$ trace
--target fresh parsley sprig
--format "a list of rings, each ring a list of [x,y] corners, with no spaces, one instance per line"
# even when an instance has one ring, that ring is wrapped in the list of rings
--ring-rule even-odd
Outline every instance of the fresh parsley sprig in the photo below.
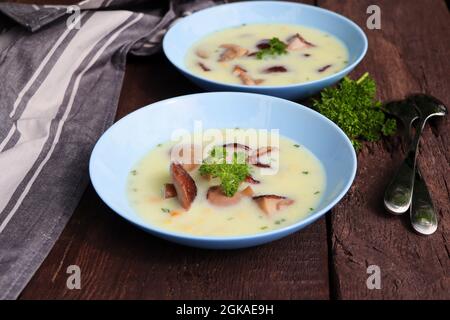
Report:
[[[262,59],[267,56],[272,56],[286,54],[287,52],[287,45],[278,38],[274,37],[269,40],[269,47],[265,48],[259,50],[256,54],[257,59]]]
[[[376,141],[380,139],[382,135],[388,136],[395,134],[397,128],[395,119],[387,119],[382,109],[382,105],[380,101],[376,100],[376,82],[366,73],[356,81],[346,77],[335,88],[327,88],[322,91],[320,99],[313,102],[314,108],[334,122],[347,134],[356,150],[361,148],[361,140],[372,141]]]
[[[236,193],[240,185],[250,173],[250,167],[245,158],[245,154],[241,152],[234,152],[232,157],[227,157],[227,152],[226,148],[220,147],[216,147],[211,152],[209,157],[202,162],[204,163],[200,166],[199,171],[202,176],[210,176],[214,178],[219,178],[221,182],[221,187],[223,192],[226,196],[231,197]]]

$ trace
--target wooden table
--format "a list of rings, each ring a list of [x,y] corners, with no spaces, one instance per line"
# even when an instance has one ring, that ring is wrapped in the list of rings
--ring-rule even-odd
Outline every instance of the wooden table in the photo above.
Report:
[[[93,189],[89,187],[67,227],[47,258],[21,295],[21,299],[232,299],[236,298],[263,299],[269,298],[278,299],[450,299],[450,197],[449,143],[450,121],[446,118],[427,127],[424,134],[419,161],[434,200],[440,224],[437,232],[428,238],[412,233],[407,216],[399,218],[386,214],[382,204],[383,189],[401,161],[403,148],[398,137],[384,140],[378,143],[367,143],[358,156],[359,167],[356,180],[348,195],[328,215],[302,231],[286,238],[261,247],[230,251],[211,251],[182,247],[156,238],[134,227],[116,215],[102,203]],[[340,13],[352,19],[364,29],[369,39],[369,50],[365,59],[353,73],[354,78],[368,70],[379,84],[378,95],[384,101],[403,97],[411,92],[424,92],[434,95],[450,106],[450,15],[444,0],[359,0],[345,1],[319,0],[308,2]],[[201,91],[180,75],[167,61],[162,54],[146,58],[129,58],[117,116],[118,119],[144,105],[170,97]],[[80,265],[82,272],[82,290],[68,290],[66,286],[66,267],[73,264]],[[381,30],[366,29],[367,7],[376,3],[381,9]],[[369,290],[366,285],[368,265],[378,265],[381,271],[381,290]]]

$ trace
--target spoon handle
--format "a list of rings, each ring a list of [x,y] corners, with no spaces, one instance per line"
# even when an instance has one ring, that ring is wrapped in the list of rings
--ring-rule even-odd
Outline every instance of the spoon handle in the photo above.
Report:
[[[412,226],[417,232],[426,235],[430,235],[434,233],[437,229],[438,221],[437,223],[437,218],[431,197],[425,182],[422,176],[418,167],[416,169],[412,202],[410,210],[410,218]]]
[[[387,210],[396,215],[400,215],[408,211],[411,204],[415,173],[417,149],[422,131],[426,122],[426,119],[422,119],[418,125],[417,130],[406,157],[399,169],[397,173],[391,181],[385,192],[384,199],[384,203]]]

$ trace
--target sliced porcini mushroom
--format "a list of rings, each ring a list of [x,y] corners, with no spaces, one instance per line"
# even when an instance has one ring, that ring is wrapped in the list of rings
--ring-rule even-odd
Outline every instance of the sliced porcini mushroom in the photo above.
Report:
[[[222,145],[226,152],[226,162],[229,163],[233,163],[235,154],[243,154],[242,158],[238,157],[237,159],[238,163],[239,163],[243,164],[247,162],[248,155],[251,153],[251,148],[246,145],[238,143],[227,143]]]
[[[226,148],[230,148],[230,147],[237,150],[239,149],[245,151],[249,151],[252,149],[248,146],[243,144],[237,143],[227,143],[222,146]]]
[[[330,68],[330,67],[333,65],[329,64],[327,65],[326,65],[322,67],[319,69],[318,68],[318,72],[322,73],[323,72]]]
[[[252,79],[249,75],[247,71],[243,68],[237,65],[233,67],[233,74],[238,76],[243,84],[248,85],[257,85],[263,82],[265,80],[261,79]]]
[[[197,194],[197,188],[195,182],[186,170],[185,170],[181,164],[176,163],[172,162],[170,166],[170,172],[173,184],[177,193],[177,197],[181,205],[185,210],[189,210],[191,205],[195,198]]]
[[[212,70],[202,62],[198,62],[199,67],[205,72],[208,72]]]
[[[257,204],[261,210],[265,212],[269,216],[283,209],[284,207],[292,205],[294,202],[294,200],[288,198],[283,196],[275,195],[259,195],[261,196],[256,196],[252,198]]]
[[[241,152],[247,155],[251,152],[251,148],[248,146],[243,144],[237,143],[227,143],[223,145],[223,146],[227,152],[228,155],[232,155],[235,153]]]
[[[166,199],[173,198],[177,196],[177,193],[174,184],[170,183],[167,183],[163,185],[163,198]]]
[[[282,66],[271,66],[273,67],[269,67],[263,70],[263,73],[281,73],[286,72],[288,71],[286,67]]]
[[[249,163],[262,168],[269,168],[270,164],[261,163],[260,158],[265,155],[268,155],[273,152],[278,152],[279,149],[277,147],[267,146],[266,147],[262,147],[257,149],[253,154],[249,156],[248,161]]]
[[[234,205],[238,203],[241,199],[243,195],[239,192],[236,193],[231,197],[226,196],[223,192],[220,186],[213,186],[208,189],[206,197],[209,202],[214,205],[224,207]]]
[[[254,195],[254,191],[252,187],[251,186],[247,186],[246,188],[239,192],[244,196],[251,197],[255,196]]]
[[[266,163],[257,162],[252,164],[255,166],[261,168],[271,168],[271,165]]]
[[[209,58],[209,55],[207,51],[203,49],[197,49],[195,52],[196,55],[201,58],[205,59]]]
[[[238,45],[232,44],[223,44],[219,47],[225,49],[222,53],[219,59],[219,62],[231,61],[231,60],[247,55],[248,51],[248,50]]]
[[[264,39],[260,40],[256,45],[256,49],[257,47],[260,51],[261,50],[270,48],[270,39]]]
[[[170,149],[170,157],[172,162],[180,163],[186,171],[190,172],[196,169],[202,161],[202,147],[198,145],[192,144],[187,144],[183,145],[176,145]]]
[[[254,154],[256,157],[257,158],[258,158],[264,155],[269,154],[273,152],[275,152],[279,150],[277,147],[269,146],[265,146],[267,147],[262,147],[258,148]]]
[[[288,39],[288,44],[287,49],[290,50],[294,51],[301,50],[307,48],[315,47],[315,45],[310,42],[309,42],[302,37],[302,36],[298,33]]]
[[[255,179],[250,175],[247,175],[244,181],[251,184],[260,184],[260,181]]]
[[[240,75],[242,73],[247,73],[247,70],[242,67],[238,65],[235,65],[233,68],[233,74],[236,75]]]

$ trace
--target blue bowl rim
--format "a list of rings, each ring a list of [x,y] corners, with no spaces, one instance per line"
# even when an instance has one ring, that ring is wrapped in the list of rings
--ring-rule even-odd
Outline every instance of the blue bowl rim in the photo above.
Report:
[[[261,239],[270,238],[279,234],[290,234],[301,228],[306,226],[327,213],[332,208],[343,198],[350,188],[356,175],[357,167],[357,157],[353,145],[345,133],[333,122],[326,117],[314,110],[301,104],[284,99],[272,96],[254,93],[242,92],[224,92],[214,92],[198,93],[179,96],[155,102],[138,109],[125,116],[119,120],[112,126],[106,130],[94,146],[89,163],[89,173],[92,184],[98,195],[107,206],[124,219],[132,223],[148,232],[152,232],[172,238],[202,242],[212,242],[219,243]],[[198,236],[171,231],[163,229],[148,223],[144,223],[139,219],[134,218],[120,212],[121,211],[102,197],[100,190],[93,176],[93,162],[98,146],[112,128],[131,117],[135,117],[139,113],[150,108],[154,109],[164,107],[165,104],[174,102],[178,99],[183,99],[194,96],[199,96],[202,95],[236,95],[255,96],[288,104],[295,108],[300,108],[309,113],[313,116],[321,118],[330,125],[336,129],[338,133],[342,136],[347,145],[352,152],[352,159],[353,163],[351,176],[342,190],[328,205],[321,210],[314,212],[305,218],[285,227],[265,232],[249,235],[225,237],[223,236]]]
[[[191,77],[208,83],[214,85],[226,86],[237,90],[260,89],[270,89],[297,88],[300,86],[307,86],[312,85],[335,78],[340,79],[354,69],[359,64],[366,54],[368,49],[368,40],[366,35],[362,29],[354,22],[348,18],[332,11],[311,5],[306,4],[281,1],[241,1],[243,2],[228,3],[215,6],[200,10],[190,15],[183,18],[168,30],[163,39],[162,45],[164,54],[167,58],[175,67]],[[179,64],[172,60],[168,49],[167,48],[167,37],[173,30],[176,25],[183,23],[188,23],[190,20],[195,18],[197,14],[216,10],[219,8],[227,6],[237,6],[250,4],[254,5],[261,4],[269,4],[305,7],[330,15],[334,16],[350,24],[361,36],[364,42],[363,49],[361,53],[354,62],[348,65],[343,69],[336,73],[316,80],[285,85],[274,85],[270,86],[262,85],[244,85],[217,81],[195,74],[185,67],[183,63]]]

